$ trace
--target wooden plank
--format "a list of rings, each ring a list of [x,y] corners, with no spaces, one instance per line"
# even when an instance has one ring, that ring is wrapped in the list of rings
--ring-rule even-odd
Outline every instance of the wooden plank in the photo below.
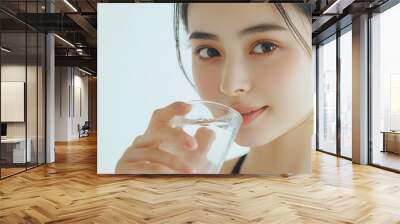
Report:
[[[0,181],[0,223],[131,223],[400,223],[400,175],[372,167],[354,164],[349,161],[318,152],[313,152],[313,173],[309,175],[293,176],[289,177],[245,175],[236,176],[226,175],[219,177],[191,176],[182,177],[170,176],[100,176],[96,174],[96,138],[92,136],[71,142],[56,145],[56,163],[42,166]]]

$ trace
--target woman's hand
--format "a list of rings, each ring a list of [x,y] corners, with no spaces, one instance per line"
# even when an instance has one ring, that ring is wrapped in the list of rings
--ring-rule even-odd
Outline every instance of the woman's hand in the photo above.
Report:
[[[184,115],[188,113],[191,109],[191,105],[181,102],[176,102],[163,108],[154,111],[148,127],[144,134],[136,137],[132,145],[128,147],[123,155],[118,162],[115,170],[117,174],[169,174],[180,173],[184,174],[196,172],[195,167],[208,161],[206,157],[210,145],[214,138],[214,132],[206,128],[199,128],[194,137],[189,135],[181,128],[172,128],[169,124],[170,120],[175,116]],[[179,157],[167,150],[172,148],[180,155]]]

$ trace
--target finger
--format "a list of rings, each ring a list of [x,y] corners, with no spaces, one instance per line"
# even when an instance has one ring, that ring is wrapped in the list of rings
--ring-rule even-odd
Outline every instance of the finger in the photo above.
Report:
[[[159,163],[178,171],[182,173],[191,173],[192,169],[185,161],[178,157],[168,152],[155,148],[136,148],[136,149],[129,152],[126,156],[126,161],[130,162],[147,161]]]
[[[212,144],[215,139],[215,135],[214,131],[208,128],[204,127],[198,129],[194,137],[195,137],[196,140],[198,145],[197,150],[199,154],[203,156],[206,155],[211,147]]]
[[[169,121],[175,116],[184,115],[188,113],[191,109],[191,105],[183,102],[175,102],[165,107],[154,111],[149,125],[149,129],[155,128],[159,128],[161,126],[165,125],[169,125]]]
[[[147,133],[139,137],[134,141],[133,146],[136,147],[152,147],[159,148],[161,144],[169,147],[180,148],[191,151],[195,150],[198,146],[196,139],[185,132],[182,128],[160,127],[159,129],[150,133]]]
[[[139,161],[137,162],[127,162],[125,163],[116,170],[117,175],[118,174],[177,174],[178,172],[162,164],[146,161]]]

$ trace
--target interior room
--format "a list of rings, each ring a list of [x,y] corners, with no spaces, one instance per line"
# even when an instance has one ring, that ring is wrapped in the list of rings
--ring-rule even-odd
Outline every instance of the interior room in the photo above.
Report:
[[[311,155],[311,173],[302,175],[224,175],[98,175],[97,152],[102,123],[98,123],[98,93],[106,90],[97,88],[101,65],[97,62],[98,34],[98,4],[152,4],[164,1],[132,0],[1,0],[0,5],[0,112],[1,133],[0,156],[0,223],[259,223],[400,223],[400,121],[400,65],[398,59],[400,32],[400,2],[396,0],[296,0],[290,3],[308,3],[312,14],[312,66],[314,105],[314,124]],[[262,7],[266,1],[253,0]],[[118,74],[113,74],[113,78],[118,79]],[[271,1],[277,3],[286,1]]]

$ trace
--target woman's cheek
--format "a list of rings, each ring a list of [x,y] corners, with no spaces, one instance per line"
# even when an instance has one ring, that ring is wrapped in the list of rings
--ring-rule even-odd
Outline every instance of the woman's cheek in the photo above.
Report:
[[[219,88],[219,81],[220,83],[218,72],[215,71],[215,69],[207,68],[207,66],[205,65],[194,65],[193,67],[193,71],[195,84],[197,87],[200,95],[202,99],[206,100],[210,100],[217,101],[219,98],[220,93]]]
[[[276,93],[282,91],[282,87],[284,89],[288,79],[292,75],[290,69],[286,63],[280,60],[277,59],[273,60],[255,61],[252,66],[253,69],[252,74],[252,79],[254,84],[258,86],[263,92],[268,93],[274,93],[273,96],[279,95]],[[272,94],[267,94],[270,95]]]
[[[253,76],[253,82],[257,87],[259,95],[263,95],[267,101],[274,109],[278,114],[286,114],[292,112],[299,111],[299,107],[304,108],[308,104],[309,96],[309,90],[311,86],[310,80],[307,76],[309,59],[306,55],[300,54],[303,52],[297,52],[297,49],[289,49],[291,50],[281,51],[278,55],[271,57],[266,56],[265,60],[253,60],[252,65],[254,69],[252,72]]]
[[[313,91],[312,86],[312,81],[310,73],[310,58],[299,53],[294,53],[287,56],[286,66],[280,68],[282,74],[284,79],[279,87],[281,88],[280,93],[282,103],[279,110],[286,111],[287,116],[297,117],[299,119],[305,116],[312,108],[313,97],[312,94]]]

